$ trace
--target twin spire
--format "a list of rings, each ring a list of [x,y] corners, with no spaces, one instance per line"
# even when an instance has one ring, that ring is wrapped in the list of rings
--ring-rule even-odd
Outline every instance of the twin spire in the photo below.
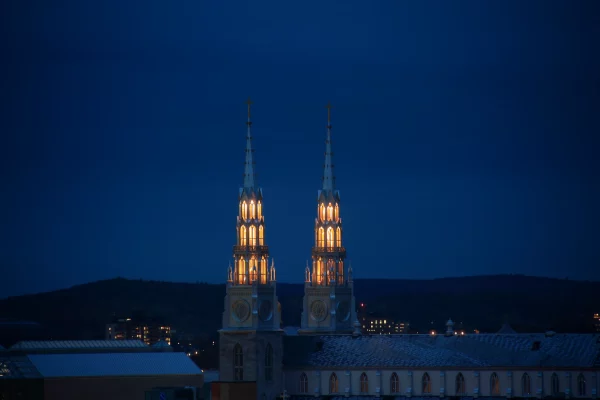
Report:
[[[323,191],[333,191],[335,188],[335,177],[333,173],[333,166],[332,159],[333,153],[331,147],[331,110],[332,106],[329,102],[326,107],[327,109],[327,128],[325,156],[324,172],[322,182],[323,180]],[[243,187],[246,189],[254,189],[255,181],[254,167],[252,141],[251,127],[252,123],[251,118],[251,105],[253,104],[250,98],[246,102],[248,109],[247,131],[246,142],[245,168],[244,173],[244,183]]]

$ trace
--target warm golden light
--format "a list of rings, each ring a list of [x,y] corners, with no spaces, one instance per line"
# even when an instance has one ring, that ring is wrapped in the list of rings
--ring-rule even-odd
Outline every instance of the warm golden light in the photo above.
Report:
[[[257,203],[258,219],[262,219],[262,205],[260,201]]]
[[[255,257],[253,256],[250,260],[250,267],[249,265],[250,273],[250,283],[252,283],[257,280],[257,261]]]
[[[320,207],[321,220],[324,221],[325,221],[326,217],[325,206],[324,204],[321,204]]]
[[[256,227],[253,225],[252,224],[249,228],[249,245],[252,246],[256,246]]]
[[[245,283],[246,265],[245,261],[243,257],[241,257],[238,262],[237,275],[237,284],[241,284]]]
[[[262,246],[264,245],[264,230],[263,225],[260,225],[259,228],[259,245]]]
[[[317,246],[320,247],[325,247],[325,244],[324,231],[323,227],[320,227],[318,231],[318,242]]]
[[[265,257],[263,256],[260,262],[260,283],[262,284],[266,284],[267,282],[267,261]]]
[[[338,222],[339,220],[339,208],[337,202],[335,205],[335,221]]]
[[[247,236],[246,227],[242,225],[240,228],[240,245],[242,246],[246,246],[247,244]]]
[[[250,219],[255,219],[256,217],[256,209],[254,201],[251,201],[250,206]]]
[[[334,232],[332,227],[329,227],[327,230],[327,247],[333,248],[334,246],[335,248],[334,236]]]
[[[327,208],[327,216],[329,221],[333,220],[333,208],[331,204],[332,203],[330,203]]]
[[[242,214],[242,219],[246,220],[247,218],[247,213],[248,209],[247,204],[245,201],[242,203],[241,216]]]
[[[342,246],[341,241],[341,228],[339,227],[337,227],[336,232],[336,245],[337,247],[341,247]]]

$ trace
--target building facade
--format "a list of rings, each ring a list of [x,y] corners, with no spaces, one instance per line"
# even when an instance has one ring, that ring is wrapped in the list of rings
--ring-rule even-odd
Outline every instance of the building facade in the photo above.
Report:
[[[121,319],[116,319],[111,323],[106,325],[105,336],[105,340],[140,340],[149,345],[153,345],[162,340],[171,345],[171,327],[167,325],[154,322],[150,322],[138,321],[131,318],[119,318]]]
[[[237,241],[233,251],[234,267],[229,266],[220,347],[220,380],[224,382],[256,382],[256,399],[271,400],[276,398],[309,399],[341,399],[462,397],[467,398],[597,398],[600,372],[600,334],[519,334],[507,330],[494,334],[467,334],[453,331],[454,322],[448,321],[446,334],[400,334],[407,325],[380,318],[360,321],[355,305],[352,267],[346,265],[346,251],[342,241],[341,196],[336,188],[333,171],[330,109],[329,105],[323,183],[318,193],[311,266],[307,264],[304,273],[304,296],[300,327],[283,331],[280,327],[280,308],[276,294],[275,267],[267,268],[268,250],[265,239],[262,191],[254,184],[250,107],[248,113],[244,186],[240,189],[237,225]]]

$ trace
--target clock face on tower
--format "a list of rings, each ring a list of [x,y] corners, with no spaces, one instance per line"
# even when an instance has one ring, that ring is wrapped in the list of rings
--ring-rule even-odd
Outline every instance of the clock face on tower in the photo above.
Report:
[[[345,322],[349,320],[350,316],[350,309],[349,302],[344,300],[339,302],[338,302],[336,306],[336,313],[337,321],[340,322]]]
[[[260,301],[259,306],[258,315],[261,321],[266,322],[272,319],[273,313],[273,307],[271,301],[265,299]]]
[[[248,302],[244,300],[236,300],[232,306],[232,316],[239,322],[243,322],[249,318],[250,312],[250,307]]]
[[[327,313],[327,305],[321,300],[316,300],[311,303],[310,310],[310,315],[312,319],[318,322],[320,322],[326,319]]]

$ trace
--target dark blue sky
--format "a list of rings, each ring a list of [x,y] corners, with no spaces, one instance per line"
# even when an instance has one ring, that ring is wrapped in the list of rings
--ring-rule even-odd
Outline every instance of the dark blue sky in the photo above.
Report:
[[[234,240],[238,190],[243,174],[246,98],[252,96],[256,171],[265,196],[266,239],[276,263],[279,281],[301,282],[313,239],[316,196],[322,174],[327,102],[331,100],[337,185],[341,191],[346,247],[357,277],[423,278],[500,273],[515,273],[600,280],[600,156],[600,4],[596,1],[395,2],[175,1],[26,1],[8,0],[0,4],[1,62],[0,69],[1,145],[0,297],[57,288],[117,276],[175,281],[224,282]]]

